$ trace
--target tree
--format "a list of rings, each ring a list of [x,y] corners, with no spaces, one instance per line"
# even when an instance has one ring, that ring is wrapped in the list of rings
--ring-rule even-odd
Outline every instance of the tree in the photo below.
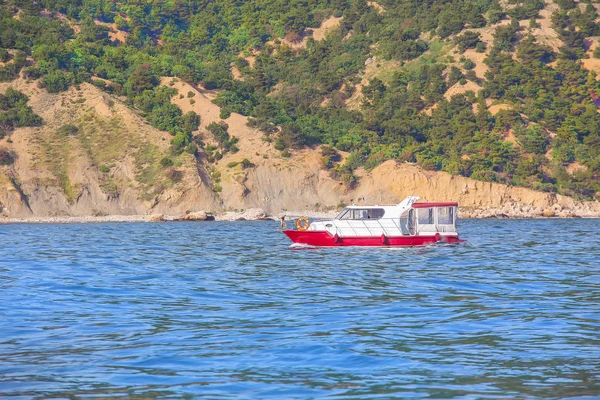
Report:
[[[463,17],[460,13],[460,8],[456,7],[445,7],[442,12],[440,12],[438,21],[439,25],[438,32],[439,36],[443,38],[450,36],[452,34],[460,32],[464,26],[464,22]]]
[[[546,63],[553,61],[554,55],[552,48],[546,45],[542,45],[538,43],[536,39],[533,35],[529,34],[522,40],[517,48],[517,55],[523,62],[527,62],[540,61]]]
[[[46,88],[47,91],[51,93],[57,93],[62,91],[66,91],[69,87],[71,83],[71,77],[66,73],[62,71],[58,70],[53,70],[41,78],[40,87]]]
[[[190,133],[198,129],[199,126],[201,121],[200,116],[199,116],[193,111],[189,111],[189,112],[183,115],[183,130]]]
[[[148,64],[139,64],[134,70],[127,81],[126,86],[126,90],[130,95],[134,95],[139,94],[146,90],[150,90],[154,88],[158,83],[158,79],[151,71],[151,66]]]
[[[480,34],[476,32],[470,31],[466,31],[461,35],[457,36],[455,39],[455,43],[459,48],[462,53],[467,49],[474,48],[480,43],[481,43],[480,38]]]
[[[540,155],[544,155],[546,153],[549,142],[549,135],[538,125],[532,125],[528,127],[519,131],[516,135],[524,151]]]
[[[154,109],[149,115],[149,119],[152,125],[157,128],[168,132],[174,135],[181,129],[181,118],[182,112],[175,104],[168,103]]]
[[[362,92],[364,96],[364,102],[368,105],[374,105],[377,101],[382,99],[386,91],[386,87],[381,80],[377,78],[373,78],[368,82],[370,83],[362,88]]]
[[[228,126],[225,122],[221,122],[217,123],[213,122],[206,127],[212,134],[216,141],[222,146],[224,146],[226,142],[231,138],[228,131]]]
[[[9,57],[9,54],[7,50],[3,48],[0,48],[0,62],[4,62],[8,61]]]
[[[494,37],[494,45],[497,49],[505,51],[512,51],[514,42],[516,41],[516,34],[518,30],[513,24],[510,25],[500,26],[496,28],[496,30],[493,35]]]

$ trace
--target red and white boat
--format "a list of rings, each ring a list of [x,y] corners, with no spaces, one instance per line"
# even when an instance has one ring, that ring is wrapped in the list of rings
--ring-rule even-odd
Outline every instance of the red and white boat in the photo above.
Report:
[[[354,205],[346,207],[335,219],[323,220],[318,220],[311,223],[304,217],[297,220],[296,225],[297,229],[282,230],[294,243],[320,247],[349,246],[417,246],[431,244],[438,242],[449,243],[455,243],[464,242],[459,238],[456,228],[458,202],[428,202],[418,203],[419,197],[410,196],[397,205],[387,206],[362,206]]]

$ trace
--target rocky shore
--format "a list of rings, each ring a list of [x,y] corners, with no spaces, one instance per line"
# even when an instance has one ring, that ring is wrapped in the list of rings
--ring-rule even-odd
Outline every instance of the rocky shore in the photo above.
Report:
[[[459,218],[467,219],[468,218],[476,219],[497,218],[591,218],[600,218],[600,212],[586,205],[575,207],[571,207],[566,205],[556,204],[547,208],[536,207],[525,205],[506,205],[500,208],[476,209],[465,207],[459,208]]]
[[[59,224],[78,223],[136,222],[184,222],[207,221],[252,221],[279,220],[283,217],[287,221],[292,221],[302,216],[306,216],[312,219],[333,218],[337,215],[339,211],[287,211],[272,215],[259,208],[252,208],[244,211],[231,211],[213,214],[203,211],[189,212],[182,215],[167,215],[163,214],[141,215],[74,216],[58,216],[19,218],[10,218],[6,217],[0,218],[0,224],[33,223],[55,223]],[[459,218],[465,219],[544,218],[600,218],[598,211],[587,207],[567,207],[557,204],[550,208],[545,209],[528,206],[518,205],[507,206],[500,208],[478,209],[463,207],[459,208]]]

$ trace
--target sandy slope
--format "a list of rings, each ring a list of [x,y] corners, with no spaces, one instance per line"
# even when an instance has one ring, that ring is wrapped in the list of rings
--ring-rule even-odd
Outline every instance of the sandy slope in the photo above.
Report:
[[[198,210],[219,212],[259,207],[271,214],[286,212],[326,211],[335,209],[342,203],[396,203],[408,195],[419,195],[425,200],[455,200],[460,202],[463,216],[490,216],[498,214],[519,217],[542,214],[600,216],[600,203],[579,203],[566,197],[498,184],[482,182],[441,172],[425,171],[413,164],[397,164],[391,160],[369,172],[359,170],[360,184],[350,191],[321,168],[318,148],[294,152],[292,158],[285,158],[263,139],[262,133],[247,126],[247,118],[235,113],[226,119],[231,134],[239,138],[239,153],[227,155],[215,164],[197,163],[193,156],[185,153],[175,158],[175,168],[183,174],[180,182],[169,182],[166,169],[159,167],[159,159],[170,155],[170,134],[153,129],[137,113],[115,98],[86,83],[61,94],[50,94],[23,80],[0,84],[0,92],[11,85],[30,96],[30,106],[45,119],[45,126],[37,128],[19,128],[11,135],[12,143],[2,140],[0,146],[15,151],[18,161],[12,166],[0,166],[0,207],[5,217],[21,217],[166,214],[175,215]],[[202,122],[198,133],[208,142],[214,140],[205,128],[209,123],[221,121],[219,107],[212,103],[216,93],[165,77],[162,84],[174,87],[179,92],[172,99],[185,112],[193,110],[201,116]],[[61,136],[56,132],[67,123],[81,127],[77,135]],[[229,167],[230,162],[238,162],[248,158],[256,167],[243,170],[241,166]],[[212,190],[214,171],[220,174],[222,191],[217,193]]]

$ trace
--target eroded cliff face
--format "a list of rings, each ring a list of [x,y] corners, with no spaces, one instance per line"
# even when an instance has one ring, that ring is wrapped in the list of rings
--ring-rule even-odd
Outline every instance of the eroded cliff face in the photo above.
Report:
[[[517,217],[541,215],[576,216],[600,216],[600,204],[593,202],[581,203],[566,197],[514,187],[477,181],[440,172],[425,171],[413,164],[398,164],[390,160],[370,172],[358,171],[361,183],[350,191],[341,183],[330,178],[328,172],[321,169],[319,149],[307,149],[293,153],[292,158],[285,158],[263,139],[262,133],[247,126],[245,117],[235,114],[226,119],[231,134],[239,138],[239,151],[211,164],[186,153],[174,156],[170,152],[170,135],[153,128],[121,101],[86,83],[61,94],[50,94],[23,80],[0,84],[0,92],[11,86],[30,96],[30,105],[46,122],[40,128],[19,128],[0,142],[0,147],[15,152],[15,164],[0,167],[0,206],[4,217],[25,217],[154,214],[174,215],[199,210],[218,212],[259,207],[270,213],[334,210],[344,203],[371,204],[397,203],[409,195],[418,195],[424,200],[451,200],[460,202],[462,216],[487,216],[502,215]],[[185,111],[193,110],[202,117],[199,133],[208,144],[214,139],[204,130],[210,122],[220,121],[218,107],[211,102],[213,93],[167,78],[163,81],[186,96],[174,96],[173,101]],[[255,165],[245,169],[240,164],[231,166],[245,158]],[[174,166],[166,167],[160,163],[164,157],[173,158]],[[193,92],[194,103],[189,101],[188,92]],[[77,126],[76,133],[64,126]]]

